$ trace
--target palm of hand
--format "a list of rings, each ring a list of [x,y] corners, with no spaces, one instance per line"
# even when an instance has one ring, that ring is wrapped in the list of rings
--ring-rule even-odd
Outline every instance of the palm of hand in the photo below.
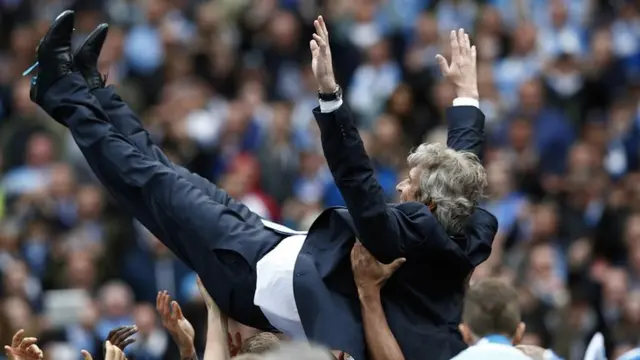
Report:
[[[158,292],[156,307],[162,320],[163,325],[171,335],[181,348],[188,348],[193,346],[193,340],[195,336],[195,332],[193,327],[190,323],[184,316],[181,308],[176,301],[171,301],[170,297],[166,291]]]
[[[163,319],[163,324],[167,329],[176,339],[182,345],[188,345],[192,344],[195,336],[195,331],[192,325],[187,319],[182,316],[174,318]]]
[[[452,31],[450,35],[451,51],[451,63],[449,64],[445,58],[439,54],[435,57],[440,67],[442,74],[452,82],[458,89],[458,96],[464,96],[477,97],[477,77],[476,64],[477,52],[475,46],[471,46],[469,35],[465,33],[462,28],[458,31]]]
[[[310,48],[312,55],[312,70],[321,91],[329,92],[334,91],[336,85],[332,65],[331,53],[329,45],[329,36],[327,28],[323,18],[320,15],[314,22],[314,26],[316,31],[310,43]]]
[[[327,49],[325,54],[319,48],[315,48],[317,49],[312,50],[312,70],[316,77],[319,83],[326,82],[333,79],[333,76],[331,66],[331,55],[329,50]]]

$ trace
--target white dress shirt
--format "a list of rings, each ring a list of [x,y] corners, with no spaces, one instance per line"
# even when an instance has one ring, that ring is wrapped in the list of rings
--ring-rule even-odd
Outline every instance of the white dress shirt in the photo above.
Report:
[[[295,301],[293,285],[296,260],[306,238],[306,232],[295,231],[279,224],[263,220],[263,224],[267,227],[289,235],[272,250],[257,262],[257,274],[256,291],[254,297],[254,304],[259,307],[272,325],[294,340],[306,340],[306,338]],[[320,101],[320,110],[324,113],[334,112],[343,104],[342,100],[328,102]],[[479,107],[479,101],[471,98],[456,98],[453,102],[453,106],[472,106]]]

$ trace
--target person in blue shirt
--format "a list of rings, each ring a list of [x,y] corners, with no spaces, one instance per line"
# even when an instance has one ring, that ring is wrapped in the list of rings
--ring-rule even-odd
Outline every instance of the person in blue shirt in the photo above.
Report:
[[[513,360],[531,359],[515,347],[522,340],[525,330],[525,325],[521,320],[521,312],[519,304],[517,291],[511,286],[498,279],[487,279],[471,286],[466,293],[463,306],[462,321],[459,328],[464,340],[470,347],[452,359],[456,360],[477,359],[509,359]]]

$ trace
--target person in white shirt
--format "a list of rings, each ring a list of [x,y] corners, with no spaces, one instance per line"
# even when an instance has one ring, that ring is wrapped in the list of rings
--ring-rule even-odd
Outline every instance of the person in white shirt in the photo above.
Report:
[[[488,279],[472,285],[466,293],[463,306],[462,323],[458,326],[464,340],[470,347],[453,358],[453,360],[465,360],[469,359],[478,360],[486,359],[497,360],[506,359],[512,360],[527,359],[532,359],[515,347],[521,340],[525,331],[525,325],[521,320],[521,314],[518,299],[518,294],[514,288],[498,279]]]

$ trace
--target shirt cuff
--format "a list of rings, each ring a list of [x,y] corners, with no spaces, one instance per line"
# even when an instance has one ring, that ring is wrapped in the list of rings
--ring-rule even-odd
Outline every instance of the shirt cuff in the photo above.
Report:
[[[336,99],[338,100],[328,101],[319,100],[320,109],[321,113],[330,113],[334,111],[335,111],[341,107],[343,103],[343,99]]]
[[[479,100],[467,97],[458,97],[453,100],[453,106],[473,106],[477,108],[479,108],[480,107]]]

